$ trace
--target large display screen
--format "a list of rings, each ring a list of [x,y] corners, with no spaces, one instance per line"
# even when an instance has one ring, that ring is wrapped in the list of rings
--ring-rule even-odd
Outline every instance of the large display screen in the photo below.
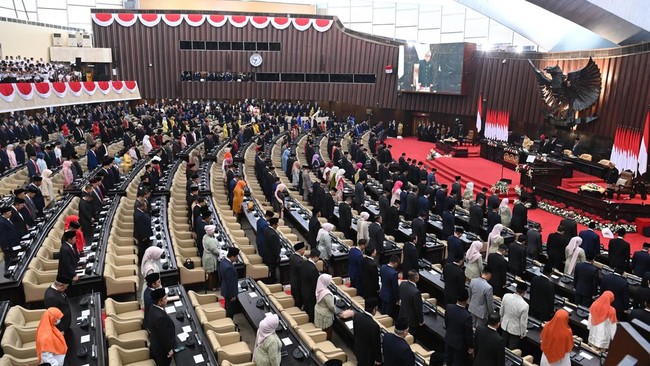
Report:
[[[447,44],[420,44],[400,46],[399,51],[398,78],[398,90],[408,92],[438,93],[447,94],[461,94],[462,89],[463,65],[465,49],[465,43],[451,43]]]

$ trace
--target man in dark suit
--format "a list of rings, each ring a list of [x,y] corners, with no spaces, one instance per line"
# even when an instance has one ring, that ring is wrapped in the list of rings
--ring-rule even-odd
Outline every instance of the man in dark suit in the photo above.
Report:
[[[235,314],[237,301],[238,287],[238,276],[233,264],[237,260],[240,250],[235,247],[229,247],[225,258],[221,260],[219,267],[221,282],[221,293],[225,300],[226,316],[232,319]]]
[[[564,271],[565,254],[565,250],[570,240],[566,234],[565,236],[565,228],[560,224],[556,232],[549,234],[547,241],[547,252],[549,263],[556,269],[560,271]]]
[[[97,201],[96,200],[93,193],[84,192],[82,195],[83,199],[79,201],[79,222],[86,242],[90,243],[92,239],[94,229],[93,228],[94,219],[95,213],[95,209],[93,206],[93,201]],[[134,225],[134,230],[136,228]]]
[[[535,223],[532,228],[528,230],[526,234],[527,238],[527,256],[534,260],[538,260],[542,250],[541,224]]]
[[[68,331],[71,325],[71,311],[67,296],[66,296],[65,292],[72,282],[72,279],[58,276],[51,286],[46,289],[44,296],[44,304],[45,308],[54,307],[58,308],[64,314],[59,324],[56,325],[59,330],[64,333]]]
[[[373,317],[376,313],[377,303],[376,299],[369,299],[364,303],[365,312],[361,311],[355,312],[353,318],[354,340],[354,345],[353,352],[357,359],[357,366],[374,366],[380,364],[382,360],[381,349],[381,332],[378,324]]]
[[[310,323],[314,321],[314,308],[316,304],[316,296],[315,294],[318,278],[320,274],[316,266],[320,256],[319,250],[312,246],[308,260],[303,261],[300,266],[301,282],[300,284],[302,299],[305,311],[308,315]]]
[[[615,273],[606,274],[602,278],[600,286],[601,292],[610,291],[614,294],[614,301],[612,305],[616,310],[618,321],[624,321],[626,318],[626,314],[629,308],[629,286],[627,281],[623,276],[624,272],[622,268],[615,268]]]
[[[600,254],[600,236],[595,232],[596,224],[593,220],[589,225],[588,229],[580,232],[579,236],[582,240],[580,247],[584,250],[585,254],[589,253],[593,254],[594,258]]]
[[[487,202],[488,199],[486,195],[488,191],[488,189],[487,187],[483,187],[480,192],[476,194],[475,201],[477,201],[480,199],[484,200],[483,201],[483,202]],[[486,208],[484,205],[482,208],[484,212],[486,212]],[[489,202],[488,203],[489,205]]]
[[[385,233],[389,235],[396,235],[399,226],[400,218],[400,214],[399,209],[401,202],[398,198],[388,209],[385,216],[385,220],[382,220]]]
[[[301,279],[300,270],[302,262],[306,259],[304,258],[305,248],[305,244],[301,241],[293,245],[294,252],[289,258],[290,273],[290,277],[291,293],[296,307],[301,308],[303,303],[302,299],[301,288]]]
[[[564,234],[568,237],[567,242],[572,238],[576,236],[578,236],[577,227],[577,222],[573,219],[575,218],[575,214],[573,212],[569,212],[566,218],[565,218],[561,220],[559,225],[565,228]]]
[[[369,247],[366,247],[364,256],[361,262],[361,275],[363,290],[363,296],[364,300],[371,298],[378,298],[379,286],[379,273],[376,261],[377,251]]]
[[[357,211],[361,210],[365,203],[365,189],[364,187],[366,183],[366,180],[360,177],[360,180],[355,184],[354,197],[354,206]]]
[[[484,209],[488,209],[489,210],[494,209],[494,207],[498,207],[500,204],[501,200],[499,199],[498,192],[495,192],[488,198],[487,205],[484,205]],[[477,200],[478,202],[478,198],[477,196]]]
[[[553,285],[547,276],[552,272],[552,267],[548,264],[544,266],[543,274],[534,277],[530,282],[530,296],[529,303],[530,305],[529,314],[533,317],[542,321],[547,321],[551,319],[554,313],[555,293],[554,287]]]
[[[443,215],[443,212],[446,207],[445,204],[447,193],[447,186],[446,184],[442,184],[440,188],[436,191],[435,200],[435,205],[434,210],[437,215]]]
[[[456,304],[460,293],[465,290],[465,276],[463,268],[463,254],[457,255],[452,261],[448,261],[444,266],[443,271],[444,284],[445,282],[444,290],[445,304]]]
[[[30,177],[41,173],[36,162],[36,154],[32,155],[30,154],[29,158],[26,164],[28,170],[28,174]]]
[[[465,247],[463,243],[460,239],[464,232],[464,228],[460,226],[455,226],[453,235],[449,236],[447,240],[447,261],[450,262],[454,261],[458,256],[463,257],[465,253]]]
[[[395,314],[395,308],[399,299],[398,278],[397,266],[399,265],[399,259],[395,254],[389,258],[389,263],[382,265],[380,269],[381,287],[379,294],[380,301],[380,310],[382,314],[387,315],[394,318]]]
[[[416,187],[408,194],[406,204],[406,215],[407,219],[412,220],[418,216],[419,209],[418,200],[418,188]]]
[[[527,200],[527,196],[521,196],[520,201],[513,206],[512,218],[510,228],[516,233],[526,233],[527,219],[528,221],[527,214],[527,209],[525,205]]]
[[[416,248],[421,258],[424,255],[427,235],[427,224],[428,212],[420,212],[418,217],[413,220],[411,224],[412,234],[416,236],[417,240],[416,243]]]
[[[498,331],[500,324],[500,318],[498,314],[493,314],[488,318],[488,322],[487,326],[480,326],[476,329],[474,347],[475,358],[473,364],[475,366],[500,366],[505,365],[505,343]]]
[[[367,245],[367,249],[370,249],[371,252],[376,250],[376,255],[378,263],[380,263],[383,254],[385,237],[383,227],[381,226],[382,220],[381,216],[377,215],[375,218],[375,221],[368,226],[368,233],[369,237]]]
[[[424,323],[423,314],[423,305],[420,291],[417,287],[417,283],[419,280],[419,273],[415,270],[411,270],[408,274],[408,281],[404,281],[400,284],[399,291],[400,305],[399,318],[407,318],[410,330],[416,340],[422,336],[420,329]]]
[[[499,297],[503,297],[505,291],[507,270],[508,268],[508,262],[504,256],[506,254],[508,247],[501,243],[497,251],[488,255],[487,262],[492,270],[492,276],[489,282],[493,289],[493,294]]]
[[[203,238],[206,233],[205,227],[211,224],[212,218],[212,214],[210,210],[205,208],[200,214],[200,220],[197,220],[194,225],[194,232],[196,237],[195,240],[195,244],[199,256],[202,256],[203,252]],[[144,212],[148,215],[148,210]]]
[[[155,362],[157,366],[170,366],[176,345],[176,333],[174,323],[166,312],[165,307],[167,304],[167,296],[163,287],[153,290],[152,297],[154,303],[149,310],[150,350],[150,356]]]
[[[312,211],[312,214],[308,224],[308,242],[311,248],[317,248],[317,242],[316,240],[318,232],[321,229],[321,225],[319,220],[320,214],[320,209],[315,207]]]
[[[64,242],[61,246],[59,254],[59,259],[57,275],[62,278],[71,278],[75,281],[78,280],[78,276],[75,272],[80,258],[76,245],[76,231],[66,231],[63,235]]]
[[[641,321],[646,324],[650,324],[650,299],[646,299],[645,302],[645,308],[643,309],[637,309],[631,310],[628,319],[629,322],[631,322],[635,319],[639,319]]]
[[[13,247],[20,245],[20,237],[16,228],[11,221],[12,209],[7,206],[0,208],[0,243],[4,256],[5,272],[9,268],[14,257],[15,253]]]
[[[454,234],[455,221],[454,208],[455,207],[453,203],[449,203],[446,209],[442,212],[442,217],[443,237],[448,237]]]
[[[42,176],[33,176],[30,183],[27,188],[28,192],[32,192],[35,193],[33,200],[35,206],[37,210],[37,215],[42,217],[45,206],[45,200],[43,195],[41,191],[42,180]]]
[[[146,203],[143,201],[136,201],[136,209],[134,215],[134,228],[133,235],[138,244],[138,251],[139,263],[141,263],[144,253],[150,244],[150,238],[153,234],[151,221],[151,217],[145,212],[146,208]]]
[[[27,222],[28,218],[27,215],[22,213],[23,210],[24,213],[25,199],[18,197],[16,197],[11,207],[12,212],[10,219],[15,228],[17,232],[19,237],[22,238],[26,234],[28,229]]]
[[[452,183],[450,196],[454,196],[455,202],[456,204],[460,204],[461,196],[461,176],[456,176],[454,182]]]
[[[575,298],[575,304],[590,307],[593,299],[597,292],[599,280],[599,271],[597,267],[593,265],[594,258],[592,254],[588,254],[586,257],[586,262],[580,262],[575,265],[574,276],[574,286],[576,295]]]
[[[344,233],[345,237],[349,239],[353,237],[351,229],[352,221],[352,210],[350,205],[352,202],[352,195],[346,195],[344,201],[339,203],[339,215],[337,228]]]
[[[445,338],[445,361],[448,366],[463,366],[467,364],[468,356],[473,354],[473,334],[472,319],[471,315],[467,309],[468,291],[463,287],[458,294],[457,302],[453,303],[448,303],[445,310],[445,316],[444,318],[446,331]]]
[[[484,216],[482,208],[483,202],[477,201],[476,203],[470,206],[469,211],[469,223],[468,221],[469,231],[478,234],[481,232],[480,230],[483,224],[483,220]]]
[[[411,349],[405,338],[409,334],[408,319],[404,318],[400,318],[395,321],[395,327],[394,334],[388,333],[384,335],[382,344],[383,354],[383,366],[396,366],[415,365],[415,354]]]
[[[353,247],[350,249],[348,257],[349,267],[348,273],[350,277],[351,286],[357,289],[357,294],[363,297],[364,295],[362,277],[362,273],[361,266],[366,246],[366,239],[360,239],[355,246],[353,242]]]
[[[269,283],[273,284],[277,282],[277,277],[276,272],[280,260],[281,244],[279,235],[277,230],[279,219],[274,217],[269,220],[269,227],[266,228],[264,232],[265,242],[265,247],[263,259],[263,263],[267,265],[269,269]]]
[[[626,234],[626,230],[623,228],[619,228],[617,231],[617,236],[619,237],[610,240],[608,249],[609,257],[609,265],[614,268],[619,267],[629,271],[630,266],[630,244],[623,239]]]
[[[493,207],[488,205],[489,213],[488,211],[487,222],[487,232],[490,233],[496,224],[501,224],[501,217],[498,211],[499,211],[499,207],[498,205]]]
[[[258,254],[263,257],[264,255],[265,246],[264,233],[265,229],[269,226],[268,220],[269,220],[274,216],[274,212],[270,210],[267,210],[264,215],[264,218],[259,218],[256,223],[256,242]],[[311,224],[311,218],[309,223]],[[320,229],[320,223],[319,226]]]
[[[509,271],[518,276],[522,276],[526,269],[526,235],[520,234],[514,242],[509,245],[508,267]]]
[[[650,243],[646,242],[643,245],[641,250],[635,252],[632,258],[632,267],[634,274],[642,278],[646,272],[650,272]]]
[[[409,241],[404,243],[403,250],[403,256],[402,271],[403,275],[402,278],[407,278],[410,270],[419,271],[418,256],[418,250],[416,246],[418,239],[413,233],[409,237]]]

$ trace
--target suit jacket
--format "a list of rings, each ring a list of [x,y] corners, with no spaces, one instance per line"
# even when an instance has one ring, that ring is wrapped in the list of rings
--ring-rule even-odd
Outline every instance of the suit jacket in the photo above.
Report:
[[[238,277],[237,272],[232,262],[228,258],[223,258],[220,263],[219,270],[221,278],[221,292],[223,297],[228,301],[233,298],[237,296],[238,292]]]
[[[418,200],[418,196],[413,193],[409,193],[407,197],[407,206],[406,213],[409,218],[414,218],[418,216],[419,209]]]
[[[519,336],[525,336],[527,332],[528,315],[529,307],[528,303],[518,294],[510,293],[503,296],[500,310],[501,322],[501,328],[505,331],[512,335]]]
[[[574,286],[576,294],[583,296],[593,297],[595,295],[598,288],[599,276],[599,271],[597,267],[590,263],[586,262],[580,262],[575,265],[574,276]]]
[[[281,244],[279,235],[277,231],[271,227],[267,227],[264,232],[265,242],[265,248],[264,252],[263,261],[265,264],[270,265],[276,264],[280,261]]]
[[[316,217],[312,215],[312,216],[309,221],[308,228],[308,242],[310,246],[316,248],[317,244],[316,238],[319,230],[320,230],[321,226],[320,222],[317,217]]]
[[[454,349],[466,351],[469,348],[473,346],[473,334],[472,317],[468,310],[454,303],[446,306],[444,321],[446,330],[445,339],[445,343]]]
[[[382,254],[384,250],[384,243],[385,239],[384,230],[377,222],[374,222],[369,225],[368,229],[369,239],[367,245],[368,248],[376,249],[378,254]]]
[[[644,309],[635,309],[630,312],[630,313],[628,317],[628,321],[631,322],[635,319],[638,319],[646,324],[650,324],[650,310]]]
[[[383,264],[380,269],[381,289],[379,295],[380,299],[385,302],[395,304],[399,298],[398,279],[398,273],[396,269],[392,267],[387,264]]]
[[[532,259],[537,260],[541,254],[542,248],[542,240],[541,233],[534,229],[529,229],[526,235],[527,237],[527,256]]]
[[[516,275],[521,276],[525,272],[526,268],[526,247],[518,242],[512,242],[509,246],[509,254],[508,267],[511,272]],[[562,269],[564,268],[562,265]]]
[[[417,329],[420,324],[424,322],[423,317],[423,307],[421,294],[416,285],[408,281],[403,281],[399,287],[399,292],[401,304],[400,306],[399,317],[403,317],[408,318],[410,329]]]
[[[133,233],[135,240],[142,241],[147,239],[153,235],[151,224],[151,217],[144,212],[136,208],[134,215],[134,229]]]
[[[168,352],[172,350],[176,347],[176,335],[174,323],[166,312],[165,310],[154,305],[150,308],[148,316],[150,335],[150,349],[152,354],[159,358],[163,358],[167,356]]]
[[[304,257],[297,253],[293,253],[289,258],[290,274],[290,278],[291,292],[296,295],[301,296],[301,273],[300,271],[302,263],[305,259]]]
[[[79,254],[76,249],[76,245],[72,247],[65,242],[60,249],[59,256],[59,260],[57,273],[57,277],[60,276],[71,279],[75,276],[75,272],[79,261]]]
[[[497,252],[488,255],[487,261],[489,265],[493,272],[492,277],[489,282],[493,289],[493,293],[498,296],[502,297],[504,293],[504,287],[506,283],[506,278],[508,266],[508,262],[505,257]]]
[[[92,206],[92,203],[83,199],[79,201],[79,222],[81,226],[85,230],[92,228],[92,223],[94,219],[95,212]],[[134,224],[134,230],[138,227]],[[149,226],[151,225],[149,222]]]
[[[476,331],[475,335],[474,350],[475,357],[473,364],[475,366],[500,366],[505,365],[505,340],[499,335],[498,331],[487,326],[479,326]]]
[[[17,211],[15,207],[12,206],[12,214],[10,219],[16,230],[19,237],[20,238],[26,234],[27,233],[26,218],[22,214]]]
[[[12,248],[20,244],[20,237],[15,227],[10,220],[4,218],[0,218],[0,238],[2,238],[1,242],[3,251],[12,251]]]
[[[629,270],[630,254],[630,244],[622,238],[616,238],[611,240],[610,240],[608,248],[610,267],[614,268],[619,267],[625,270]]]
[[[476,205],[472,205],[469,209],[469,230],[477,234],[480,233],[480,229],[483,224],[483,211],[480,206]]]
[[[427,231],[427,223],[418,217],[419,218],[414,219],[411,224],[412,234],[417,236],[417,247],[418,251],[422,250],[426,243]]]
[[[302,299],[305,304],[316,304],[316,294],[315,296],[317,281],[320,274],[315,264],[309,260],[305,260],[300,264],[301,284],[300,284]]]
[[[567,237],[571,238],[577,236],[578,236],[577,229],[577,223],[576,221],[572,219],[565,218],[561,220],[559,225],[564,227],[565,231],[564,232]]]
[[[442,214],[443,236],[444,237],[448,237],[453,235],[455,227],[455,217],[453,213],[451,211],[445,210]]]
[[[456,257],[463,257],[465,253],[464,245],[460,238],[459,238],[454,235],[450,235],[447,240],[447,262],[453,262]]]
[[[418,258],[418,248],[412,243],[408,242],[403,245],[403,259],[402,268],[403,278],[408,278],[408,270],[414,270],[419,271]]]
[[[579,246],[585,251],[585,255],[592,253],[596,257],[600,252],[600,238],[598,234],[592,230],[584,230],[580,232],[579,237],[582,238],[582,244]]]
[[[55,307],[59,309],[63,314],[61,321],[56,327],[63,332],[67,331],[70,327],[71,323],[71,311],[69,303],[66,294],[57,290],[50,286],[46,290],[44,296],[44,306],[47,308],[51,307]]]
[[[374,362],[382,362],[380,327],[372,316],[364,312],[356,312],[353,318],[354,340],[354,346],[353,350],[356,357],[358,366],[374,366]]]
[[[351,227],[352,217],[352,213],[350,205],[349,205],[345,202],[341,202],[339,205],[339,213],[338,226],[339,230],[348,229]]]
[[[415,355],[406,340],[392,333],[388,333],[384,335],[382,345],[384,358],[383,361],[383,366],[396,366],[415,365]]]
[[[30,159],[28,159],[27,163],[26,163],[28,171],[29,176],[31,177],[37,174],[37,169],[38,169],[34,160]]]
[[[569,239],[566,235],[557,232],[549,234],[547,241],[547,252],[549,261],[554,268],[562,271],[564,270],[565,254],[565,249],[569,242]]]
[[[485,319],[494,312],[493,288],[486,280],[481,277],[471,279],[469,287],[469,304],[468,309],[470,313],[480,318]]]
[[[530,282],[530,287],[529,291],[530,295],[529,301],[530,307],[530,315],[542,321],[547,321],[551,319],[555,311],[554,307],[555,301],[555,291],[553,285],[548,278],[542,275],[533,277]]]
[[[522,203],[518,203],[513,206],[512,218],[510,226],[512,230],[516,233],[525,233],[525,228],[527,224],[527,209]]]
[[[363,185],[360,182],[355,185],[354,194],[354,202],[357,207],[364,205],[365,201],[365,193]]]
[[[501,223],[501,217],[499,213],[492,210],[488,212],[487,221],[488,226],[487,228],[487,232],[490,233],[495,225]]]
[[[348,272],[351,279],[355,279],[361,277],[361,262],[363,258],[363,254],[358,247],[351,247],[349,253],[349,268]]]
[[[458,295],[465,286],[465,276],[463,268],[454,263],[446,263],[443,269],[444,284],[445,282],[444,290],[445,304],[456,304],[458,297]]]
[[[618,317],[622,318],[623,312],[629,308],[629,288],[627,280],[618,274],[607,274],[602,277],[600,287],[602,292],[610,290],[614,295],[614,301],[611,305],[616,309]]]
[[[363,286],[364,294],[364,299],[373,298],[377,298],[379,290],[379,272],[376,264],[372,257],[364,256],[361,262],[361,277]]]
[[[650,252],[645,251],[641,250],[636,252],[635,252],[632,258],[632,267],[635,274],[640,277],[643,277],[644,273],[650,271]]]
[[[487,201],[487,210],[490,210],[494,208],[494,207],[498,207],[500,203],[500,200],[498,196],[494,194],[490,196]]]

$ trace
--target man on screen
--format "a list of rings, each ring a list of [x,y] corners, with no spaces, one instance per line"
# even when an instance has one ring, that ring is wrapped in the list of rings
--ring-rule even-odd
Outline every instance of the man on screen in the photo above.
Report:
[[[430,88],[433,86],[434,78],[434,70],[431,51],[427,50],[424,56],[424,59],[419,61],[417,65],[414,65],[414,71],[416,90],[420,90],[423,88]]]

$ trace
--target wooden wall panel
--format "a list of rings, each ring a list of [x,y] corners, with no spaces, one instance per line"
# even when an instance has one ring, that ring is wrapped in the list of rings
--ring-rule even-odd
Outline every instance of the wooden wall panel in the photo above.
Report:
[[[532,134],[557,132],[545,123],[540,112],[542,106],[534,74],[524,56],[535,58],[534,63],[539,69],[557,64],[566,72],[583,68],[591,54],[603,73],[603,89],[598,103],[580,115],[597,115],[600,119],[586,126],[579,126],[576,133],[590,140],[604,152],[609,147],[618,123],[638,129],[642,128],[650,97],[650,54],[647,47],[633,48],[638,52],[626,54],[619,49],[603,51],[521,55],[475,52],[467,62],[465,73],[466,95],[431,95],[396,92],[397,74],[384,74],[384,66],[390,64],[396,69],[398,62],[398,48],[396,44],[374,37],[363,38],[356,33],[345,30],[337,20],[329,31],[320,33],[311,28],[303,32],[290,27],[282,31],[271,27],[257,29],[249,25],[238,29],[228,24],[216,29],[205,22],[201,27],[191,27],[184,22],[175,28],[162,23],[150,29],[139,23],[127,28],[115,23],[108,27],[93,26],[96,47],[112,47],[119,78],[138,80],[143,98],[193,98],[226,99],[259,98],[289,100],[314,100],[358,106],[358,117],[364,116],[366,107],[380,110],[396,110],[395,116],[409,116],[402,111],[429,112],[446,122],[458,116],[469,122],[475,117],[479,94],[485,98],[484,108],[507,110],[511,111],[511,126],[513,130]],[[374,85],[352,84],[181,82],[179,76],[183,70],[206,71],[332,73],[373,73],[378,77]],[[249,65],[248,59],[252,52],[202,51],[179,51],[179,40],[214,40],[282,42],[282,52],[261,52],[264,57],[263,64],[258,70]],[[572,131],[559,131],[566,139],[575,135]]]

